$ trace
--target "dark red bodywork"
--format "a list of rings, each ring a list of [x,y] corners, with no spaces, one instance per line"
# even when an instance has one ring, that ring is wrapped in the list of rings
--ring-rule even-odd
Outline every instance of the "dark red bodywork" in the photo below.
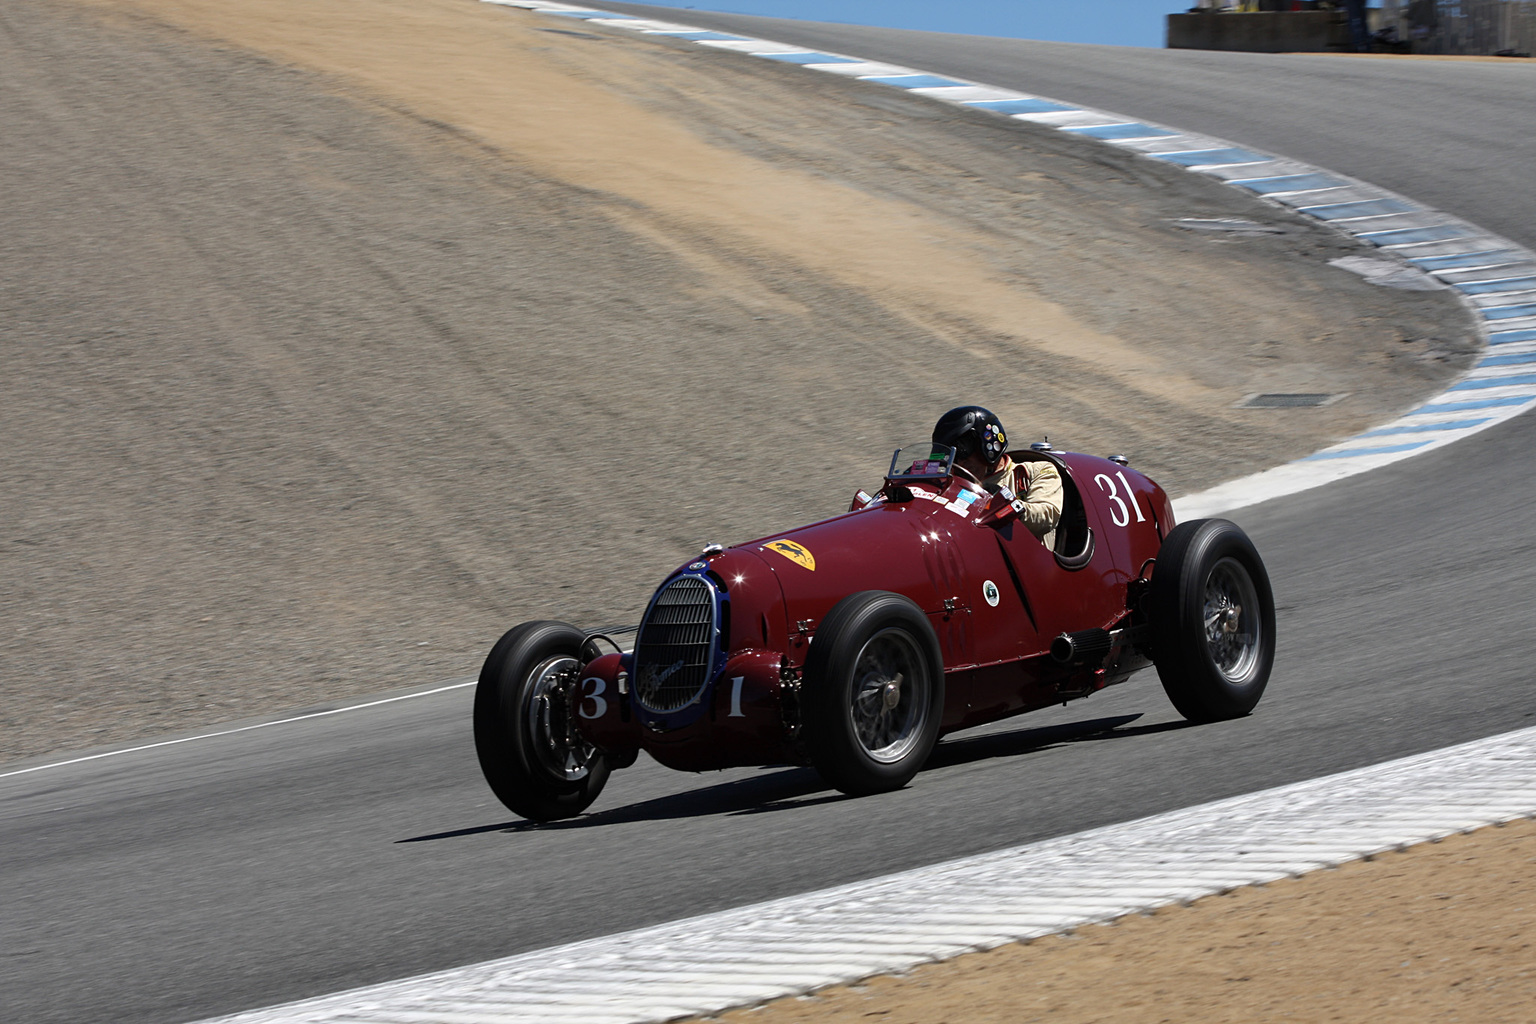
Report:
[[[1114,630],[1132,624],[1135,602],[1174,518],[1165,492],[1147,477],[1119,463],[1078,453],[1013,452],[1015,460],[1047,460],[1059,467],[1068,494],[1062,530],[1082,539],[1091,530],[1092,555],[1081,564],[1048,549],[1017,521],[991,526],[981,521],[984,501],[955,500],[978,489],[956,477],[894,489],[860,510],[712,553],[680,567],[661,588],[684,574],[707,578],[719,594],[718,663],[697,698],[685,708],[659,714],[639,705],[630,686],[635,654],[611,655],[593,661],[584,669],[577,719],[582,734],[598,748],[623,754],[642,748],[663,764],[685,771],[804,761],[798,742],[800,672],[819,623],[839,600],[861,590],[886,590],[907,596],[927,614],[939,640],[945,667],[944,733],[1091,694],[1148,663],[1128,640],[1095,668],[1075,667],[1050,656],[1052,641],[1062,634],[1095,629]]]

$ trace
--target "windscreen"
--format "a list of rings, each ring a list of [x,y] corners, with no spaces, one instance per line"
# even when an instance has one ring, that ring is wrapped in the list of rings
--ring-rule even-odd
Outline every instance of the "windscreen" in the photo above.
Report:
[[[949,446],[935,444],[930,441],[922,441],[896,449],[887,479],[893,481],[937,480],[951,476],[955,449]]]

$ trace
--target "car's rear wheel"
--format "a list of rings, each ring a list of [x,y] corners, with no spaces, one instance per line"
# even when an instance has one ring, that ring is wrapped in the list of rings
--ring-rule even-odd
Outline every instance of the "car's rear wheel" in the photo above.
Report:
[[[1270,581],[1254,545],[1238,526],[1226,520],[1213,519],[1182,523],[1169,534],[1160,548],[1148,594],[1148,613],[1153,632],[1153,658],[1165,690],[1177,710],[1189,720],[1203,722],[1239,717],[1252,711],[1265,690],[1273,662],[1275,643],[1275,613]]]
[[[597,798],[611,770],[603,754],[584,741],[576,728],[573,699],[580,676],[583,634],[574,627],[560,622],[538,621],[519,624],[505,634],[492,649],[482,669],[475,696],[474,727],[476,750],[482,770],[495,795],[513,812],[538,822],[577,816]]]
[[[829,784],[854,796],[898,789],[907,784],[925,762],[935,744],[943,708],[943,670],[937,638],[925,614],[908,598],[888,592],[869,591],[852,594],[835,605],[818,628],[805,665],[805,740],[813,763]]]

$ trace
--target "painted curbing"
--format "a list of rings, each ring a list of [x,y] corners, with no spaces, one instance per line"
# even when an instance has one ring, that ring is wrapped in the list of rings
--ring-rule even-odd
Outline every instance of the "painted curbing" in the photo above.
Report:
[[[489,3],[584,21],[591,25],[677,39],[908,91],[940,101],[1072,133],[1214,178],[1255,197],[1313,219],[1376,248],[1383,261],[1429,286],[1453,288],[1468,308],[1488,351],[1475,367],[1444,390],[1398,418],[1289,463],[1174,500],[1180,519],[1200,518],[1300,492],[1434,450],[1490,428],[1536,406],[1536,253],[1497,235],[1368,182],[1221,139],[1058,100],[853,56],[546,0],[484,0]]]
[[[1304,873],[1463,831],[1536,815],[1536,729],[1528,729],[1417,756],[1076,834],[829,889],[311,1000],[219,1018],[204,1024],[399,1024],[406,1022],[529,1024],[569,1020],[593,1024],[634,1024],[707,1014],[931,962]]]

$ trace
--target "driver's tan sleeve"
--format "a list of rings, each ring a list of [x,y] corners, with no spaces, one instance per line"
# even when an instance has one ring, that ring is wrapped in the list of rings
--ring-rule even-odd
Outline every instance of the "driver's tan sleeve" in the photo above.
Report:
[[[1062,514],[1064,499],[1064,487],[1057,467],[1049,462],[1021,462],[1018,467],[1018,493],[1025,506],[1019,518],[1034,536],[1044,539],[1055,530]]]

